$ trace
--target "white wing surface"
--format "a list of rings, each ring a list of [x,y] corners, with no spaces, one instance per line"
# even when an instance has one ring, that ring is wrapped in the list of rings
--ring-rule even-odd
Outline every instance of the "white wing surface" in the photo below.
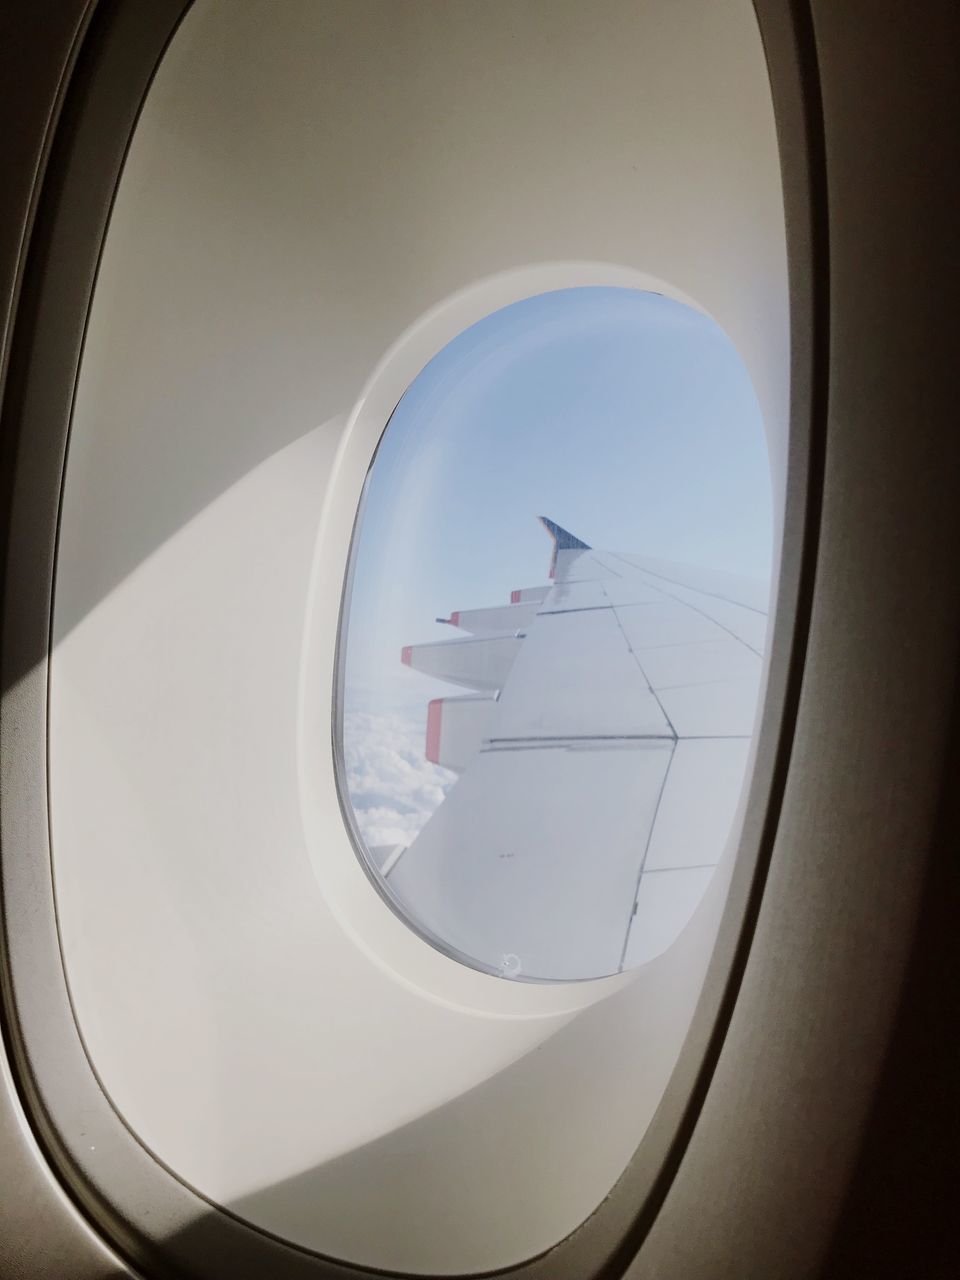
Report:
[[[402,660],[415,669],[475,691],[431,702],[426,756],[461,775],[411,845],[391,858],[386,880],[393,895],[419,926],[449,949],[508,977],[576,980],[613,973],[651,960],[674,942],[698,904],[729,836],[743,783],[759,695],[767,619],[763,587],[701,570],[594,549],[542,517],[554,541],[550,584],[513,591],[510,605],[456,612],[445,620],[465,633],[464,638],[404,648]]]

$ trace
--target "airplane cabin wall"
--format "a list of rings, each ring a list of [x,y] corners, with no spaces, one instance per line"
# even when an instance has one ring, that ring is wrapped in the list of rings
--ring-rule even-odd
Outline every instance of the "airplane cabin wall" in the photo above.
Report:
[[[684,1280],[817,1275],[832,1235],[831,1280],[870,1275],[951,1276],[957,1256],[949,1231],[956,1134],[955,1045],[946,990],[958,977],[950,905],[956,902],[956,880],[946,868],[955,851],[956,718],[951,722],[957,655],[957,447],[953,385],[943,347],[956,294],[953,215],[957,192],[949,106],[954,94],[955,8],[936,0],[919,14],[890,3],[814,4],[814,40],[802,47],[807,94],[819,64],[824,106],[830,242],[829,346],[821,351],[819,396],[831,422],[816,604],[788,796],[758,933],[733,1024],[701,1118],[652,1232],[620,1252],[609,1274],[620,1274],[638,1249],[630,1275]],[[100,1241],[49,1170],[16,1091],[29,1078],[21,1061],[0,1092],[0,1271],[16,1280],[93,1279],[133,1274]],[[21,45],[0,42],[4,92],[12,96],[19,126],[0,137],[16,173],[28,173],[43,152],[47,114],[84,6],[37,0],[20,22]],[[773,68],[793,57],[784,6],[764,0],[759,6]],[[4,211],[23,228],[31,199],[30,180],[3,188]],[[21,265],[19,233],[3,241],[3,288],[12,298]],[[911,1121],[919,1113],[931,1143],[916,1143]],[[892,1027],[895,1039],[884,1076],[878,1073]],[[4,457],[5,497],[10,485],[10,449]],[[901,978],[912,950],[909,982],[901,998]],[[923,913],[915,912],[926,879]]]

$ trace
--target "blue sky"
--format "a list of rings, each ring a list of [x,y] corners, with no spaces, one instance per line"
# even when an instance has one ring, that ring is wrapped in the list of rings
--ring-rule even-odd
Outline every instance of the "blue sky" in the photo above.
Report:
[[[452,611],[509,601],[510,589],[546,582],[552,544],[535,517],[546,514],[596,548],[676,560],[766,579],[772,562],[772,508],[769,466],[760,412],[746,370],[729,340],[710,318],[660,295],[621,288],[577,288],[539,295],[498,311],[459,335],[428,364],[401,399],[371,468],[357,540],[346,654],[347,707],[408,712],[418,720],[429,698],[458,690],[429,681],[400,664],[401,645],[457,635],[433,620]]]

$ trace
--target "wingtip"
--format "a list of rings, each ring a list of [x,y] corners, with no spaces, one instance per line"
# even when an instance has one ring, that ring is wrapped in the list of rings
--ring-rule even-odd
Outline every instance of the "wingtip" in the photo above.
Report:
[[[554,541],[556,550],[590,550],[591,546],[580,539],[548,517],[541,515],[537,518]]]

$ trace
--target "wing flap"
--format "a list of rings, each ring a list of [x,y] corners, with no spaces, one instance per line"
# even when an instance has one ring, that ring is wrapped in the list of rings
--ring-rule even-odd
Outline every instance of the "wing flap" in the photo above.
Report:
[[[513,632],[524,629],[534,620],[540,605],[535,601],[531,601],[491,607],[454,611],[448,619],[438,619],[470,634],[479,635]]]
[[[643,855],[673,743],[654,742],[613,749],[549,747],[481,751],[392,870],[387,883],[431,933],[487,967],[514,976],[574,979],[616,972],[620,966]]]
[[[517,739],[636,736],[672,736],[672,731],[629,647],[612,608],[540,615],[527,633],[501,694],[490,733],[500,739]]]
[[[759,678],[762,666],[761,659],[745,645],[732,637],[711,641],[646,648],[639,659],[652,688],[659,691],[672,688],[721,682],[743,678]]]
[[[548,585],[539,586],[516,589],[511,591],[511,603],[517,604],[522,603],[539,603],[543,601],[549,593],[552,588]]]
[[[603,584],[595,579],[571,581],[558,581],[540,606],[539,611],[543,613],[554,613],[593,608],[609,608],[610,601],[604,590]]]
[[[750,737],[753,731],[758,699],[760,674],[758,670],[755,677],[661,690],[658,696],[679,738],[698,737]]]
[[[720,860],[729,834],[745,776],[750,744],[748,740],[733,739],[678,740],[663,790],[644,865],[644,872],[714,865]]]
[[[488,733],[496,703],[492,697],[467,696],[433,699],[428,705],[426,745],[426,758],[431,762],[461,773],[481,746]]]
[[[503,686],[520,648],[522,638],[513,634],[487,637],[434,642],[403,647],[401,661],[415,670],[440,680],[480,691],[496,691]]]
[[[689,868],[648,873],[643,875],[637,896],[635,911],[623,960],[623,968],[631,968],[649,962],[668,949],[688,924],[703,897],[714,870],[710,866],[702,868]]]

